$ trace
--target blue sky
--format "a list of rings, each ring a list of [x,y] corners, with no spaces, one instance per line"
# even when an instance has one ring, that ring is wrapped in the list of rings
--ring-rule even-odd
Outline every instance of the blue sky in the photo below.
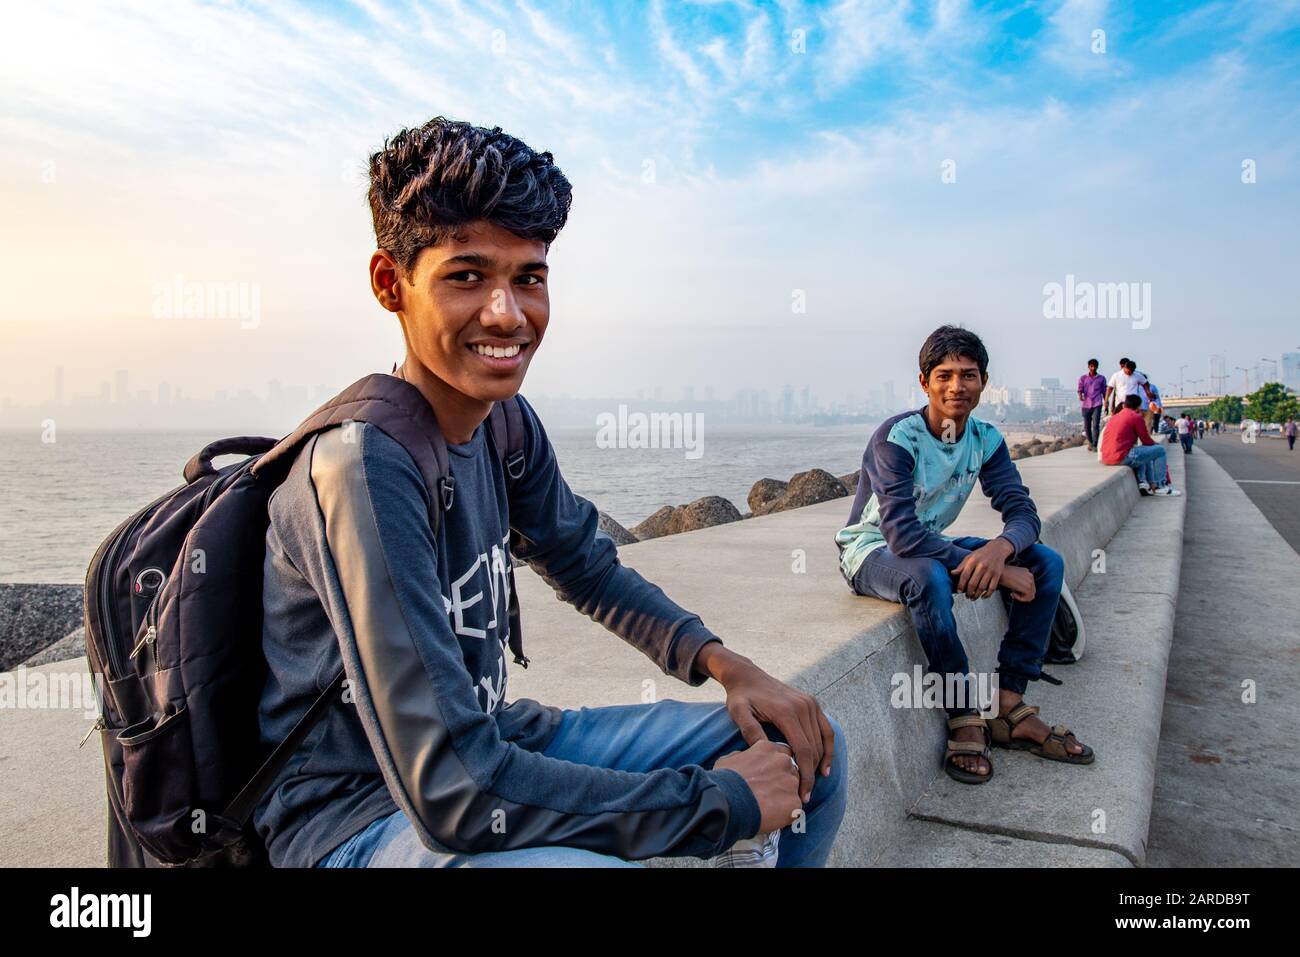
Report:
[[[0,305],[5,391],[46,390],[56,361],[89,392],[110,368],[128,368],[141,385],[163,364],[201,393],[223,383],[260,388],[266,380],[343,382],[401,357],[400,335],[369,299],[364,270],[372,243],[359,169],[388,133],[440,113],[502,127],[554,155],[575,185],[574,218],[553,249],[553,324],[525,391],[616,396],[639,388],[803,386],[837,398],[912,375],[918,341],[939,321],[962,321],[984,334],[994,354],[994,377],[1020,384],[1075,374],[1086,355],[1136,355],[1157,379],[1202,375],[1212,350],[1245,367],[1300,346],[1295,266],[1300,205],[1300,3],[705,2],[701,3],[386,2],[346,3],[40,3],[10,10],[0,49],[0,182],[8,212],[0,228],[7,293]],[[151,291],[175,278],[257,283],[265,316],[255,330],[228,323],[150,319]],[[1041,314],[1042,286],[1065,278],[1152,283],[1151,328],[1110,320],[1048,320]],[[1256,183],[1241,182],[1243,161],[1255,162]],[[794,292],[805,294],[807,312],[791,312]],[[943,163],[952,162],[956,182],[941,182]]]

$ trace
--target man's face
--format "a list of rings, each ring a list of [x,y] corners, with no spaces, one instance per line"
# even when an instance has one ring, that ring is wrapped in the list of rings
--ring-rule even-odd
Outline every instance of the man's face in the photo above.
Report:
[[[545,243],[521,238],[487,221],[467,225],[448,241],[421,250],[408,276],[401,281],[402,307],[398,312],[412,353],[433,374],[462,394],[484,402],[508,399],[519,391],[534,353],[540,345],[549,320],[549,299]]]
[[[980,373],[978,365],[972,358],[949,356],[930,370],[928,378],[923,375],[919,378],[921,386],[928,396],[930,405],[944,418],[960,421],[977,406],[986,380]]]
[[[1088,367],[1088,375],[1096,375],[1098,371],[1098,364],[1089,362]]]

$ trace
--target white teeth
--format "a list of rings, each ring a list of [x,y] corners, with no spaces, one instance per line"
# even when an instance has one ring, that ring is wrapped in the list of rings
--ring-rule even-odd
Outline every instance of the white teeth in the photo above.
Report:
[[[507,347],[493,346],[482,344],[476,344],[473,349],[481,355],[499,358],[506,358],[515,356],[520,352],[521,346],[516,344]]]

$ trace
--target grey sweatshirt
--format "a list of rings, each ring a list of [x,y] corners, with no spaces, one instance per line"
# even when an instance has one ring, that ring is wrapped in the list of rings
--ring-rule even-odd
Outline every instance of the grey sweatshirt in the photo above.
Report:
[[[639,574],[620,563],[612,539],[598,531],[595,506],[570,492],[537,415],[522,398],[527,469],[510,491],[485,422],[465,445],[448,445],[456,499],[435,536],[429,522],[429,492],[414,462],[397,442],[369,423],[331,429],[309,439],[271,501],[264,572],[264,647],[270,670],[258,710],[262,739],[268,747],[281,741],[343,664],[347,677],[345,691],[283,770],[253,818],[276,866],[311,866],[354,833],[401,807],[428,848],[468,853],[565,844],[631,859],[659,856],[711,856],[758,831],[759,805],[742,777],[729,770],[692,767],[632,773],[579,765],[543,756],[562,712],[527,699],[506,703],[510,554],[527,561],[563,599],[647,655],[666,673],[694,685],[705,680],[692,667],[701,646],[718,638]]]

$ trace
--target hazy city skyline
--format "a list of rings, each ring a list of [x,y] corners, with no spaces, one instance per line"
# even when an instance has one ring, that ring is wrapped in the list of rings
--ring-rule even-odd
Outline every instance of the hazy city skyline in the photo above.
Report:
[[[386,136],[439,112],[506,129],[554,155],[574,185],[573,215],[550,251],[552,321],[524,386],[530,395],[608,396],[710,383],[720,391],[808,382],[830,397],[911,380],[920,341],[941,322],[961,322],[986,338],[996,382],[1071,381],[1087,357],[1133,356],[1158,383],[1209,377],[1206,354],[1225,355],[1228,377],[1300,346],[1292,273],[1300,211],[1300,68],[1291,41],[1300,25],[1297,5],[1114,5],[1095,0],[1006,5],[871,3],[564,5],[489,0],[472,11],[451,0],[434,0],[419,18],[403,4],[248,7],[186,2],[162,8],[52,2],[15,7],[0,42],[0,173],[6,293],[0,301],[0,391],[18,403],[47,393],[54,365],[64,366],[68,394],[92,392],[117,368],[142,385],[170,380],[192,396],[260,390],[267,381],[339,387],[403,357],[400,327],[371,298],[366,267],[374,243],[361,169]]]

